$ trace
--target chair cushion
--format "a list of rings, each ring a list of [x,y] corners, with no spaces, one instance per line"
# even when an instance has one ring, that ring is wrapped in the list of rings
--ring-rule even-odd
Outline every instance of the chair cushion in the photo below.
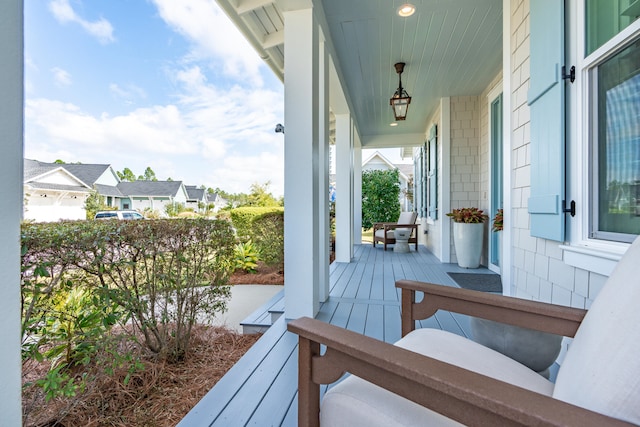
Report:
[[[637,238],[619,262],[590,308],[567,352],[566,356],[559,371],[553,396],[561,400],[601,413],[640,425],[640,338],[637,333],[640,322],[640,284],[638,263],[640,259],[640,238]]]
[[[392,426],[425,425],[449,426],[459,424],[441,415],[361,379],[355,376],[351,376],[327,391],[322,401],[320,417],[322,425],[337,426]],[[454,334],[435,329],[423,328],[412,332],[395,344],[398,346],[525,388],[550,396],[553,389],[553,384],[525,366],[497,352],[472,341]]]
[[[375,235],[377,238],[382,239],[384,238],[384,229],[378,229],[377,231],[376,229]],[[387,240],[391,239],[395,239],[395,234],[393,229],[387,231]]]
[[[397,222],[399,224],[414,224],[416,220],[417,214],[414,212],[401,212],[401,213]]]

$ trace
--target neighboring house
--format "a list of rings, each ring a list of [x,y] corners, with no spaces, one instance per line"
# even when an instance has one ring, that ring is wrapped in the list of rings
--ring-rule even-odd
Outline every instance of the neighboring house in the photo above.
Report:
[[[221,209],[226,207],[227,206],[229,202],[225,199],[218,194],[220,193],[208,193],[206,194],[207,200],[207,204],[213,204],[213,212],[217,212]]]
[[[399,201],[402,211],[412,211],[413,207],[412,204],[407,196],[407,194],[413,173],[413,164],[393,164],[381,153],[379,151],[375,151],[371,156],[362,162],[362,170],[391,170],[396,169],[399,171],[400,189]],[[413,187],[409,190],[413,191]]]
[[[120,182],[117,187],[124,197],[120,200],[120,209],[133,209],[142,212],[147,209],[164,214],[167,205],[178,204],[186,205],[188,198],[187,190],[182,181],[136,181],[132,182]]]
[[[106,164],[61,164],[41,162],[34,160],[24,159],[23,180],[24,206],[23,219],[40,222],[64,220],[85,219],[86,215],[84,207],[85,200],[94,189],[106,197],[108,206],[116,206],[117,202],[121,195],[117,188],[118,178],[111,166]]]
[[[206,190],[195,186],[184,186],[187,192],[187,196],[186,207],[191,208],[196,212],[198,212],[206,207],[207,201],[207,197]]]
[[[386,170],[397,169],[399,172],[400,188],[401,192],[399,196],[399,201],[402,211],[413,211],[413,204],[407,195],[408,191],[413,192],[413,182],[414,164],[394,164],[388,158],[378,151],[376,151],[362,162],[362,170]],[[335,168],[331,159],[335,158],[335,146],[330,149],[330,171],[332,171],[329,176],[329,193],[331,201],[335,203],[335,194],[337,190],[336,185],[336,179]]]

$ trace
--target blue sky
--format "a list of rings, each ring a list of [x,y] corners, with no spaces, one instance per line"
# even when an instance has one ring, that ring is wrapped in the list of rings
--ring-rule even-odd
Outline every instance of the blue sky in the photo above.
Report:
[[[70,162],[111,164],[118,171],[128,166],[138,176],[150,165],[159,179],[181,180],[190,185],[203,185],[231,192],[248,192],[251,184],[271,182],[270,190],[277,196],[284,194],[284,137],[274,132],[275,124],[283,122],[283,86],[240,34],[214,0],[25,0],[25,158],[49,162],[59,159]],[[393,163],[400,160],[396,149],[383,152]]]
[[[45,161],[60,159],[69,162],[110,163],[117,171],[129,166],[137,175],[150,165],[160,179],[172,178],[189,184],[216,187],[232,192],[247,192],[251,184],[270,181],[273,194],[283,195],[283,136],[274,132],[275,124],[283,121],[283,86],[212,0],[26,0],[25,6],[25,157]]]

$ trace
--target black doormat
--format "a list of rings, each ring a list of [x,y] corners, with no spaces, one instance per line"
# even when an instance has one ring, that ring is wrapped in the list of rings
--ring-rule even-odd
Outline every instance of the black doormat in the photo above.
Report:
[[[460,287],[478,291],[503,293],[502,292],[501,276],[496,274],[465,273],[459,273],[449,272],[447,273]]]

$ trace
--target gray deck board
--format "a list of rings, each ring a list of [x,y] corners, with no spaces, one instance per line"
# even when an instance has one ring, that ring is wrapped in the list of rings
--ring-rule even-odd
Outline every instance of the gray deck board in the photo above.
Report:
[[[448,271],[463,271],[455,265],[439,263],[436,257],[423,248],[404,254],[394,253],[392,249],[384,251],[381,246],[375,247],[366,244],[355,247],[353,263],[333,263],[330,267],[330,295],[327,301],[321,304],[317,319],[391,343],[401,338],[400,292],[395,286],[395,280],[405,279],[424,281],[450,286],[457,286],[447,274]],[[207,426],[297,426],[297,336],[286,331],[286,322],[282,316],[194,408],[180,423],[178,427]],[[434,317],[417,322],[418,326],[443,329],[465,336],[469,335],[469,321],[467,316],[440,311]],[[264,305],[264,313],[255,313],[255,319],[260,319],[271,311],[282,309],[284,295],[281,293]],[[321,386],[321,396],[330,387]]]

